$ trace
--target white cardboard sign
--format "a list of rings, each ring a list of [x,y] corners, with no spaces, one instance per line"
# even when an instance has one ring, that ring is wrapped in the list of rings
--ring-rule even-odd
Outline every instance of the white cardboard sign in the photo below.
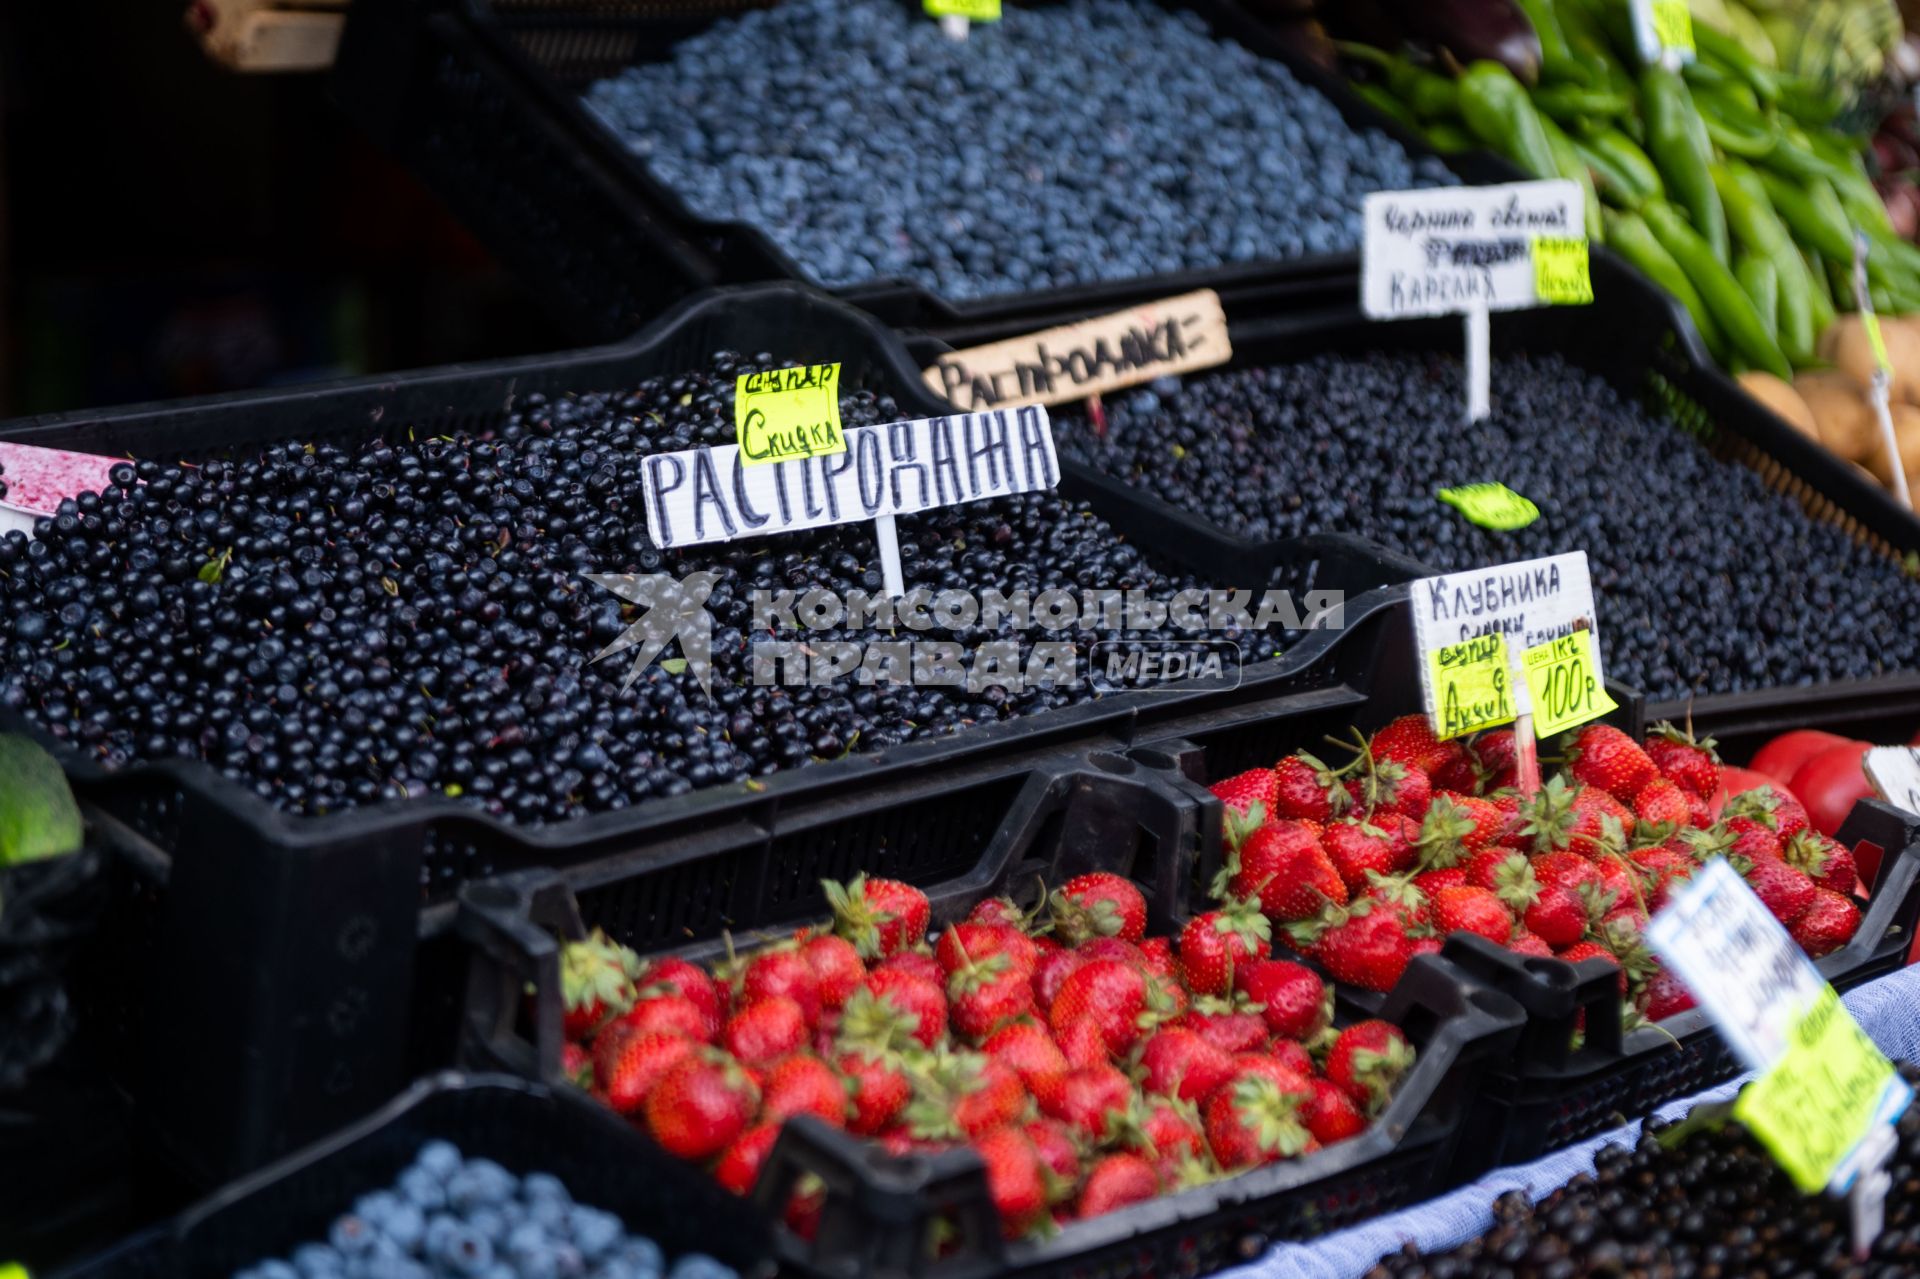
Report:
[[[847,449],[841,453],[743,467],[737,444],[650,455],[643,464],[643,489],[649,532],[656,547],[666,548],[800,531],[833,524],[872,520],[885,524],[894,517],[943,506],[1053,488],[1059,480],[1059,468],[1048,415],[1042,406],[1023,407],[846,429]]]
[[[1866,753],[1862,761],[1865,774],[1881,797],[1889,803],[1910,813],[1920,814],[1920,748],[1889,746],[1873,748]]]
[[[1594,607],[1590,571],[1584,550],[1417,580],[1408,587],[1418,653],[1417,662],[1427,706],[1433,705],[1435,691],[1430,688],[1427,654],[1442,647],[1498,631],[1505,636],[1511,660],[1517,664],[1526,650],[1570,634],[1582,623],[1593,632],[1596,664],[1602,648]],[[1518,714],[1533,711],[1525,679],[1511,681]],[[1604,669],[1594,669],[1590,675],[1604,686]]]
[[[1582,237],[1586,234],[1583,196],[1575,182],[1558,179],[1479,187],[1369,193],[1363,201],[1362,310],[1374,320],[1531,308],[1539,305],[1532,248],[1537,237]]]

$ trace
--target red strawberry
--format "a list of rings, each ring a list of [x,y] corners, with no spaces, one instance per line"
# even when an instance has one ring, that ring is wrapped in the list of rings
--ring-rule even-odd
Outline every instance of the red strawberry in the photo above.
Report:
[[[1475,755],[1463,745],[1435,770],[1430,779],[1431,787],[1467,794],[1480,794],[1481,774]]]
[[[866,966],[851,943],[833,934],[809,935],[801,942],[801,952],[815,976],[823,1009],[839,1009],[864,982],[867,975]]]
[[[1318,1034],[1331,1021],[1333,993],[1317,974],[1301,965],[1283,960],[1260,960],[1248,965],[1236,975],[1236,989],[1263,1007],[1262,1016],[1270,1031],[1277,1037],[1293,1040],[1307,1040]]]
[[[1277,784],[1274,772],[1271,768],[1256,768],[1215,783],[1208,789],[1229,809],[1246,815],[1256,805],[1259,810],[1255,824],[1273,814],[1275,810]]]
[[[1526,863],[1527,858],[1523,853],[1499,844],[1495,844],[1471,854],[1463,866],[1464,876],[1463,886],[1497,891],[1503,867],[1510,871],[1510,862]]]
[[[1367,1127],[1367,1119],[1351,1096],[1339,1085],[1324,1077],[1314,1077],[1309,1080],[1311,1096],[1304,1110],[1304,1121],[1310,1133],[1323,1147],[1357,1135]]]
[[[1430,900],[1433,895],[1444,888],[1464,886],[1467,882],[1467,871],[1465,866],[1453,866],[1444,868],[1420,872],[1412,880],[1412,886],[1421,892],[1423,896]]]
[[[963,922],[945,930],[935,948],[935,960],[944,973],[950,975],[964,967],[969,960],[978,965],[1003,956],[1009,967],[1024,979],[1030,977],[1040,958],[1039,952],[1032,939],[1018,929],[1002,924]]]
[[[1542,887],[1560,888],[1572,894],[1581,884],[1590,884],[1596,887],[1603,887],[1602,872],[1595,862],[1580,854],[1569,851],[1553,851],[1540,854],[1532,859],[1531,868],[1534,876]]]
[[[1144,1044],[1140,1060],[1144,1087],[1149,1092],[1193,1102],[1201,1101],[1233,1072],[1233,1055],[1194,1030],[1175,1026],[1159,1028]]]
[[[946,973],[934,956],[922,951],[900,951],[872,966],[869,975],[880,972],[898,973],[912,976],[938,987],[944,987]]]
[[[1621,995],[1625,997],[1628,992],[1629,977],[1614,954],[1596,942],[1583,941],[1560,952],[1559,957],[1567,962],[1577,964],[1590,960],[1604,960],[1619,971],[1617,984]]]
[[[1413,846],[1395,821],[1393,830],[1362,819],[1343,818],[1326,826],[1321,841],[1323,848],[1351,894],[1361,891],[1369,882],[1369,874],[1392,875],[1406,868],[1413,856]]]
[[[1731,858],[1741,858],[1751,861],[1782,860],[1785,846],[1774,832],[1762,826],[1748,825],[1735,832],[1731,825],[1725,831],[1734,835],[1730,844],[1724,844],[1724,852]],[[1714,838],[1714,832],[1705,832],[1706,838],[1692,840],[1697,856],[1702,856]]]
[[[1109,1065],[1110,1061],[1106,1043],[1098,1022],[1093,1017],[1084,1017],[1066,1025],[1053,1033],[1070,1070]]]
[[[983,898],[969,911],[965,922],[1000,924],[1025,932],[1033,918],[1008,896]]]
[[[1443,933],[1464,931],[1480,935],[1503,945],[1510,937],[1514,926],[1514,919],[1499,897],[1491,890],[1472,887],[1461,887],[1442,890],[1433,897],[1433,913],[1436,928]]]
[[[1134,1095],[1133,1086],[1124,1074],[1109,1064],[1072,1070],[1035,1097],[1042,1113],[1061,1122],[1083,1138],[1096,1143],[1105,1140],[1125,1115]]]
[[[1391,811],[1416,820],[1427,810],[1435,785],[1427,773],[1416,767],[1392,761],[1377,761],[1369,772],[1345,782],[1347,791],[1359,807],[1363,816],[1379,816]]]
[[[594,1087],[594,1073],[591,1053],[579,1043],[569,1041],[562,1043],[561,1056],[561,1073],[566,1080],[583,1089],[591,1091]]]
[[[1653,761],[1629,735],[1605,723],[1590,723],[1580,730],[1571,746],[1572,773],[1583,784],[1606,791],[1623,803],[1632,803],[1644,786],[1659,775]]]
[[[1237,1053],[1257,1048],[1265,1044],[1269,1036],[1262,1014],[1234,1002],[1217,998],[1200,998],[1178,1024],[1193,1031],[1209,1042],[1229,1053]]]
[[[803,1113],[816,1115],[836,1127],[845,1127],[848,1118],[849,1098],[846,1086],[832,1068],[819,1058],[797,1053],[779,1062],[767,1073],[763,1094],[761,1118],[772,1121],[783,1121],[793,1115]]]
[[[911,1099],[911,1086],[900,1058],[892,1053],[880,1050],[857,1049],[841,1054],[836,1063],[846,1079],[851,1108],[847,1126],[854,1132],[863,1135],[877,1134],[895,1122]]]
[[[1168,936],[1157,936],[1141,940],[1138,947],[1142,962],[1148,972],[1170,985],[1176,985],[1183,980],[1179,963],[1174,954],[1173,945],[1174,939]]]
[[[1804,807],[1783,788],[1771,784],[1755,788],[1729,799],[1721,812],[1721,819],[1737,835],[1749,830],[1762,829],[1770,832],[1783,844],[1810,825]]]
[[[1506,827],[1507,815],[1492,801],[1468,795],[1442,791],[1437,793],[1423,822],[1422,841],[1424,848],[1430,834],[1443,828],[1469,854],[1494,843]]]
[[[1523,927],[1517,930],[1507,944],[1507,948],[1515,953],[1543,958],[1553,958],[1556,952],[1542,938]],[[1549,891],[1559,893],[1559,889]]]
[[[1042,955],[1036,965],[1032,980],[1037,1008],[1049,1009],[1060,988],[1069,976],[1086,962],[1088,957],[1075,950],[1057,950]]]
[[[1428,930],[1431,924],[1431,899],[1428,892],[1419,885],[1424,877],[1430,884],[1435,882],[1433,876],[1448,880],[1437,887],[1457,886],[1455,879],[1460,867],[1448,871],[1424,872],[1410,880],[1404,876],[1373,876],[1362,896],[1375,901],[1381,906],[1393,911],[1410,932]]]
[[[1710,800],[1720,786],[1720,766],[1713,739],[1696,740],[1688,729],[1682,729],[1663,721],[1651,730],[1645,744],[1647,754],[1662,775],[1697,797]]]
[[[700,1037],[710,1042],[716,1039],[725,1018],[725,1008],[720,988],[707,972],[691,962],[676,956],[667,956],[649,963],[636,981],[643,997],[677,993],[692,1002],[705,1018],[706,1030]]]
[[[1137,1098],[1120,1130],[1120,1143],[1124,1149],[1144,1154],[1158,1167],[1173,1168],[1190,1159],[1204,1155],[1205,1141],[1197,1126],[1198,1119],[1191,1105],[1178,1103],[1162,1098]]]
[[[1085,1018],[1093,1018],[1111,1056],[1124,1056],[1141,1036],[1143,1015],[1149,1012],[1150,981],[1137,969],[1119,960],[1101,959],[1084,964],[1066,980],[1048,1011],[1048,1020],[1057,1036],[1066,1024]]]
[[[842,1020],[842,1037],[853,1045],[881,1048],[903,1048],[912,1040],[930,1049],[947,1033],[948,1005],[940,986],[900,970],[882,968],[870,973],[865,985],[848,1000]]]
[[[782,996],[792,999],[802,1010],[807,1026],[817,1022],[822,1005],[818,978],[806,957],[796,945],[781,945],[757,953],[746,960],[740,983],[738,1001],[744,1007],[771,997]]]
[[[1515,862],[1504,867],[1497,877],[1496,894],[1504,904],[1520,916],[1524,931],[1532,934],[1548,947],[1561,947],[1574,944],[1584,935],[1588,921],[1587,909],[1578,898],[1561,887],[1540,885],[1532,865],[1523,858],[1516,858]]]
[[[1648,1021],[1657,1022],[1696,1007],[1694,998],[1681,981],[1670,970],[1663,967],[1649,981],[1645,990],[1647,1003],[1644,1014]]]
[[[592,1047],[593,1075],[599,1092],[610,1107],[622,1115],[634,1115],[644,1103],[649,1092],[680,1060],[696,1050],[697,1042],[675,1032],[645,1032],[624,1023],[615,1023],[598,1034]]]
[[[1160,1191],[1159,1179],[1150,1163],[1139,1155],[1127,1153],[1105,1155],[1090,1170],[1076,1209],[1076,1216],[1083,1219],[1099,1216],[1155,1197]]]
[[[1776,858],[1754,858],[1743,867],[1742,859],[1735,860],[1735,867],[1742,870],[1748,885],[1782,924],[1791,925],[1810,907],[1817,891],[1812,882],[1805,874]]]
[[[1818,958],[1840,948],[1849,942],[1858,930],[1861,920],[1860,912],[1849,898],[1826,889],[1817,889],[1811,902],[1789,929],[1792,937],[1808,955]]]
[[[1248,1077],[1222,1086],[1209,1098],[1204,1109],[1205,1129],[1210,1149],[1221,1168],[1230,1171],[1306,1154],[1318,1147],[1302,1120],[1303,1109],[1311,1103],[1312,1087],[1307,1077],[1295,1075],[1284,1085],[1270,1078]]]
[[[711,1040],[708,1017],[689,997],[675,993],[664,993],[651,997],[641,998],[619,1018],[619,1023],[643,1032],[676,1033],[701,1041]]]
[[[1649,879],[1643,890],[1647,911],[1657,911],[1665,905],[1675,887],[1688,881],[1697,867],[1690,857],[1675,852],[1663,846],[1639,849],[1629,854],[1629,861],[1641,868]]]
[[[1027,1135],[1043,1165],[1061,1188],[1049,1197],[1056,1200],[1078,1182],[1080,1173],[1080,1152],[1070,1131],[1057,1120],[1042,1118],[1029,1121],[1020,1128]]]
[[[758,1104],[758,1092],[739,1065],[722,1053],[703,1048],[677,1062],[648,1093],[644,1107],[648,1130],[663,1148],[680,1158],[697,1161],[712,1157],[726,1148],[746,1127]]]
[[[1809,876],[1817,886],[1844,896],[1851,896],[1858,882],[1858,869],[1852,853],[1844,844],[1809,828],[1796,834],[1784,844],[1782,859]]]
[[[1430,722],[1425,714],[1413,714],[1398,718],[1374,734],[1367,747],[1375,762],[1390,761],[1415,767],[1430,774],[1448,762],[1453,755],[1456,745],[1439,741],[1435,736]]]
[[[1179,948],[1179,968],[1189,990],[1198,995],[1222,995],[1230,988],[1232,972],[1254,960],[1270,955],[1271,925],[1267,917],[1246,901],[1230,901],[1225,907],[1193,916],[1182,930]]]
[[[995,954],[979,960],[972,959],[963,949],[960,953],[960,964],[952,973],[947,984],[950,1025],[955,1033],[977,1040],[990,1034],[1003,1024],[1035,1013],[1033,986],[1027,971],[1016,966],[1008,954]],[[991,928],[997,926],[961,925],[948,933],[955,936],[960,928]]]
[[[725,1149],[714,1169],[715,1179],[726,1189],[737,1195],[744,1196],[751,1192],[763,1165],[779,1135],[781,1124],[777,1122],[762,1122],[742,1134]]]
[[[1675,831],[1692,827],[1692,810],[1682,789],[1678,784],[1662,776],[1647,783],[1633,801],[1633,811],[1639,820],[1651,826],[1669,826]]]
[[[1363,899],[1347,908],[1333,908],[1323,919],[1306,926],[1301,935],[1312,938],[1313,954],[1336,980],[1378,991],[1389,991],[1398,980],[1411,956],[1409,937],[1400,919],[1390,909],[1378,908],[1372,899]]]
[[[861,875],[844,885],[826,880],[821,884],[835,917],[835,932],[852,943],[863,960],[874,961],[918,945],[925,940],[931,907],[925,895],[917,889],[898,881]]]
[[[1009,1067],[991,1058],[969,1054],[953,1058],[957,1063],[947,1081],[951,1118],[962,1133],[974,1136],[1017,1121],[1026,1108],[1029,1094],[1019,1075]]]
[[[628,1010],[636,994],[629,970],[632,952],[613,942],[598,928],[586,940],[566,943],[561,952],[560,970],[563,1005],[563,1035],[569,1040],[584,1040],[610,1018]]]
[[[1275,780],[1275,798],[1267,811],[1271,818],[1305,820],[1324,824],[1349,805],[1350,799],[1338,776],[1316,757],[1304,752],[1283,758],[1272,770]]]
[[[1043,1026],[1033,1021],[1019,1021],[1002,1027],[984,1041],[981,1053],[1011,1068],[1030,1091],[1038,1092],[1045,1084],[1064,1075],[1069,1067],[1061,1048]]]
[[[1262,912],[1270,919],[1281,921],[1304,919],[1316,914],[1326,903],[1345,904],[1349,895],[1344,881],[1327,855],[1313,828],[1303,823],[1290,821],[1268,824],[1249,834],[1229,857],[1225,872],[1227,893],[1236,898],[1257,898]]]
[[[1146,902],[1139,889],[1124,877],[1105,871],[1076,876],[1054,893],[1050,899],[1055,935],[1068,945],[1076,945],[1093,937],[1114,937],[1136,943],[1144,935],[1146,923]]]
[[[1144,973],[1149,970],[1144,953],[1135,944],[1113,937],[1095,937],[1074,948],[1084,962],[1102,959],[1122,962]]]
[[[1414,1050],[1398,1027],[1378,1018],[1354,1024],[1341,1031],[1329,1051],[1325,1065],[1325,1075],[1363,1107],[1369,1115],[1378,1113],[1388,1102],[1399,1081],[1414,1063]]]
[[[1048,1200],[1041,1164],[1031,1141],[1017,1128],[1008,1126],[986,1133],[972,1141],[972,1148],[983,1163],[990,1196],[1001,1219],[1003,1235],[1010,1239],[1021,1237],[1037,1224],[1046,1212]]]
[[[801,1006],[789,996],[774,995],[746,1004],[729,1019],[722,1033],[723,1046],[743,1065],[755,1067],[768,1065],[798,1050],[807,1043],[809,1027]]]
[[[1603,789],[1587,786],[1573,794],[1570,805],[1573,822],[1570,846],[1572,850],[1588,856],[1597,856],[1606,851],[1622,851],[1625,845],[1625,832],[1634,825],[1634,815],[1622,801]]]
[[[1475,793],[1488,796],[1497,791],[1514,784],[1514,774],[1517,769],[1517,745],[1512,728],[1501,728],[1477,734],[1468,742],[1468,750],[1476,766],[1477,782]]]

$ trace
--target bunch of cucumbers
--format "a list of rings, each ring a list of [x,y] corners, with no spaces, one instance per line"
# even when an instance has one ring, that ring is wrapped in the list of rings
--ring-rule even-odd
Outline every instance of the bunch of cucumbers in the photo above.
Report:
[[[1818,340],[1837,312],[1854,309],[1853,266],[1856,230],[1867,235],[1871,302],[1884,314],[1920,312],[1920,249],[1898,237],[1864,165],[1865,142],[1833,127],[1844,105],[1833,87],[1759,64],[1739,42],[1704,24],[1694,23],[1695,58],[1682,69],[1640,64],[1627,0],[1522,0],[1542,46],[1538,82],[1527,86],[1497,62],[1422,62],[1400,52],[1347,44],[1342,52],[1368,76],[1357,88],[1373,103],[1420,131],[1442,152],[1489,148],[1533,175],[1573,179],[1587,195],[1589,238],[1605,243],[1682,301],[1708,348],[1723,365],[1791,378],[1794,369],[1819,365]]]

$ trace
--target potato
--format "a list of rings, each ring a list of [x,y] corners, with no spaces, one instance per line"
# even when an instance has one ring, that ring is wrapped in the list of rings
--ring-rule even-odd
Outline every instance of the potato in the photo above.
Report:
[[[1881,327],[1892,371],[1891,398],[1894,402],[1920,403],[1920,335],[1904,323],[1883,321]],[[1830,359],[1838,370],[1848,375],[1863,391],[1870,387],[1877,364],[1864,323],[1857,314],[1838,317],[1831,329],[1832,345]]]
[[[1865,395],[1849,375],[1834,370],[1801,373],[1795,380],[1794,387],[1812,414],[1817,424],[1821,441],[1831,450],[1850,461],[1861,462],[1871,456],[1877,446],[1878,428],[1872,409]]]
[[[1920,470],[1920,408],[1905,404],[1893,405],[1891,411],[1898,446],[1899,462],[1902,471],[1910,474]],[[1893,485],[1893,472],[1884,446],[1877,443],[1868,459],[1867,464],[1877,480],[1890,489]]]
[[[1818,426],[1810,409],[1793,387],[1776,376],[1763,371],[1755,370],[1738,375],[1738,382],[1753,398],[1772,411],[1797,430],[1818,442],[1821,438]]]

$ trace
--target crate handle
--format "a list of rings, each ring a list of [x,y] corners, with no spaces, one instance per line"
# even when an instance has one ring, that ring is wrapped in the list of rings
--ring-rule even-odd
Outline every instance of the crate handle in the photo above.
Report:
[[[468,1067],[505,1070],[551,1083],[561,1080],[562,1024],[560,961],[563,940],[583,939],[586,932],[570,890],[560,875],[548,870],[529,870],[465,885],[460,889],[454,930],[469,947],[467,986],[458,1043],[459,1062]],[[530,1044],[516,1029],[530,986],[534,1039]]]
[[[1479,936],[1456,932],[1447,938],[1441,953],[1470,979],[1493,987],[1518,1003],[1528,1016],[1520,1051],[1520,1059],[1551,1067],[1564,1066],[1573,1053],[1572,1042],[1575,1020],[1584,1013],[1585,1050],[1612,1056],[1622,1053],[1623,1039],[1617,966],[1598,958],[1571,964],[1564,960],[1520,955]]]

